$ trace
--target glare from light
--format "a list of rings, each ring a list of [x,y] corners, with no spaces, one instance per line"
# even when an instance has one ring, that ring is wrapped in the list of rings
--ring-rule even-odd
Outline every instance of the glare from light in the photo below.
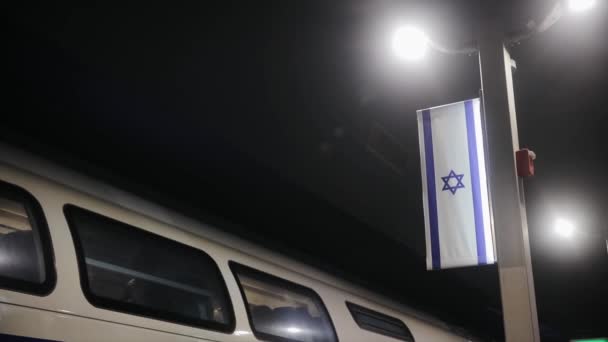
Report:
[[[428,48],[428,43],[429,41],[426,35],[420,30],[410,26],[402,27],[396,30],[392,38],[392,48],[396,56],[402,59],[413,61],[422,59],[425,55]]]
[[[234,334],[238,336],[241,336],[250,335],[251,333],[247,331],[242,331],[238,330],[240,331],[235,331],[235,333]]]
[[[301,329],[297,327],[289,327],[285,330],[288,330],[286,331],[293,334],[297,334],[301,332]]]
[[[568,3],[569,9],[574,12],[583,12],[588,10],[592,8],[595,4],[596,0],[569,0]]]
[[[560,236],[566,238],[568,238],[572,236],[574,232],[574,225],[570,222],[566,220],[562,219],[557,219],[555,223],[555,232]]]

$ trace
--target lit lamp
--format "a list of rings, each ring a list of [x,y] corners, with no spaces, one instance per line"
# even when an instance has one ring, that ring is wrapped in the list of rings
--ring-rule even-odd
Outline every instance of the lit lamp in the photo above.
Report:
[[[564,238],[569,238],[573,235],[575,228],[574,230],[574,225],[570,222],[561,218],[556,220],[554,229],[556,233],[560,236]]]
[[[576,12],[582,12],[591,9],[595,4],[596,0],[569,0],[568,2],[568,6],[571,11]]]
[[[428,43],[429,41],[426,35],[420,30],[414,27],[406,26],[398,29],[394,34],[392,38],[392,45],[393,51],[397,57],[408,60],[419,60],[424,57],[428,48]]]

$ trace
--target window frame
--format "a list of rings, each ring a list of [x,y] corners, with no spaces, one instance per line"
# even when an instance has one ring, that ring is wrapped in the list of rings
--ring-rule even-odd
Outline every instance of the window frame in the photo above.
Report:
[[[77,259],[81,290],[89,303],[97,308],[150,319],[158,320],[180,325],[229,334],[234,332],[236,325],[236,318],[231,297],[223,274],[215,260],[207,253],[201,249],[169,238],[115,219],[91,210],[67,203],[63,206],[64,215],[67,221],[74,245]],[[78,210],[88,215],[92,215],[102,221],[127,227],[148,235],[152,238],[195,250],[203,256],[209,259],[219,278],[221,290],[225,300],[228,323],[224,324],[219,322],[193,319],[166,311],[151,309],[140,305],[107,298],[96,295],[90,290],[87,267],[84,252],[79,233],[71,213]]]
[[[360,329],[368,331],[403,341],[410,342],[415,342],[415,339],[407,324],[400,319],[365,307],[348,301],[345,302],[345,303],[354,321]],[[372,327],[360,322],[356,314],[361,314],[369,316],[374,316],[379,319],[394,324],[402,326],[409,335],[409,336],[404,338],[403,336],[378,328]]]
[[[0,273],[0,288],[7,290],[44,297],[50,295],[55,288],[57,278],[55,266],[55,259],[49,227],[43,210],[39,202],[30,192],[19,186],[0,180],[0,196],[12,201],[21,203],[24,207],[28,214],[28,219],[32,228],[32,232],[38,235],[40,243],[40,250],[44,265],[45,275],[44,283],[36,283],[14,278],[4,276]]]
[[[284,288],[290,291],[305,295],[317,301],[320,305],[320,309],[326,316],[330,326],[335,342],[339,342],[337,331],[328,310],[321,297],[312,289],[303,285],[290,281],[231,260],[229,266],[234,276],[243,300],[250,327],[255,337],[259,340],[274,342],[302,342],[297,340],[292,339],[259,331],[255,327],[245,292],[240,280],[239,274],[247,275],[254,278],[259,281],[269,283],[276,286]]]

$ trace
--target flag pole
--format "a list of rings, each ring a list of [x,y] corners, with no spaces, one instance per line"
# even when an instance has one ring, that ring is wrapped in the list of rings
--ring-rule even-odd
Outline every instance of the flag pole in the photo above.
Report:
[[[505,338],[506,342],[540,342],[528,233],[526,211],[522,179],[517,177],[515,158],[515,153],[519,148],[518,136],[510,56],[503,43],[504,35],[500,1],[494,0],[480,0],[481,12],[479,38],[479,56],[483,94],[487,145],[487,162],[497,254]]]

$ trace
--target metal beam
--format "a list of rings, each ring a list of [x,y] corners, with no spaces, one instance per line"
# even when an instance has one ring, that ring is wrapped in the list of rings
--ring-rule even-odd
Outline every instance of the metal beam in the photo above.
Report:
[[[515,153],[519,146],[510,56],[503,43],[504,33],[500,1],[494,0],[481,0],[481,20],[479,34],[479,55],[488,152],[487,163],[493,212],[493,222],[497,251],[505,337],[506,342],[540,342],[533,278],[528,237],[528,230],[523,185],[516,172]]]

